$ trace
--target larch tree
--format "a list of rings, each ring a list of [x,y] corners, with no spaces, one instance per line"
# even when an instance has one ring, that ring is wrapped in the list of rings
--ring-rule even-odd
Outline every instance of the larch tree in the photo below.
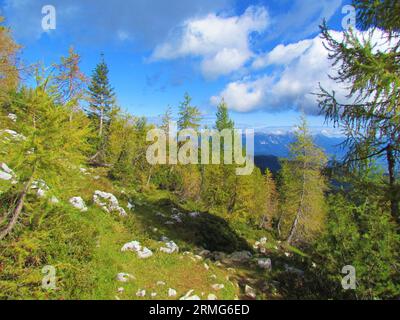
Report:
[[[11,97],[11,108],[18,118],[11,129],[20,134],[19,139],[2,140],[1,149],[1,154],[6,156],[6,161],[14,168],[18,178],[15,205],[11,207],[5,215],[6,225],[0,232],[0,240],[10,234],[17,223],[25,204],[27,195],[34,181],[42,180],[51,185],[60,184],[66,177],[71,175],[71,170],[84,162],[90,149],[88,142],[91,132],[88,119],[83,112],[77,114],[71,122],[69,115],[69,109],[62,105],[57,104],[56,96],[51,95],[52,90],[46,86],[50,80],[46,78],[37,88],[25,88]]]
[[[362,38],[356,30],[351,29],[343,33],[343,38],[338,40],[331,33],[325,23],[322,27],[322,35],[333,66],[339,71],[331,76],[338,84],[350,89],[346,99],[341,99],[337,97],[336,93],[321,87],[319,95],[319,105],[327,120],[343,128],[347,136],[346,144],[349,150],[345,163],[351,165],[355,165],[367,159],[381,159],[386,161],[388,170],[388,191],[385,195],[391,204],[391,212],[394,219],[400,224],[399,200],[400,196],[400,189],[397,179],[397,172],[400,156],[400,25],[398,17],[400,16],[400,3],[396,0],[374,1],[356,0],[352,2],[357,9],[358,25],[363,30],[367,30]],[[382,44],[378,48],[375,40],[378,35]]]
[[[70,116],[71,120],[75,112],[80,109],[79,106],[80,101],[84,98],[88,80],[84,73],[81,71],[80,66],[81,59],[80,55],[75,52],[73,47],[70,47],[68,57],[62,57],[60,63],[55,65],[56,73],[54,80],[56,86],[57,92],[60,96],[61,102],[71,109]]]
[[[315,146],[312,137],[309,132],[305,118],[303,117],[296,133],[296,141],[290,145],[290,159],[283,162],[281,174],[281,201],[279,230],[285,234],[287,242],[290,244],[296,240],[307,241],[314,238],[322,229],[324,224],[326,207],[324,197],[324,193],[327,188],[322,172],[327,160],[322,150]]]
[[[19,81],[19,71],[17,67],[17,56],[20,49],[20,46],[15,43],[11,36],[10,31],[7,27],[1,25],[4,20],[0,15],[0,102],[5,99],[8,92],[17,88]]]

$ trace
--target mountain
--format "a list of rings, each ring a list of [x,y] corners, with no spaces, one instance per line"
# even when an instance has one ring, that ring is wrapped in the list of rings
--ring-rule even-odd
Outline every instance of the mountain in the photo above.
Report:
[[[293,132],[274,132],[276,133],[255,132],[255,156],[274,156],[280,158],[287,158],[289,155],[289,145],[296,140]],[[341,159],[345,155],[346,151],[341,145],[344,141],[344,137],[335,135],[331,135],[321,132],[313,134],[315,144],[325,151],[329,158]]]

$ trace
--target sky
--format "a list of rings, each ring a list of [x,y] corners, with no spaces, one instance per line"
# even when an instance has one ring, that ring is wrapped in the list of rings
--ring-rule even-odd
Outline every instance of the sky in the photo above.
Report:
[[[314,127],[324,127],[324,117],[320,116],[314,93],[318,91],[319,82],[324,87],[345,94],[327,75],[333,72],[322,41],[319,36],[319,26],[323,19],[327,20],[329,28],[338,34],[343,30],[342,23],[346,16],[342,9],[350,2],[346,0],[263,0],[257,1],[235,0],[44,0],[0,0],[0,15],[4,16],[16,39],[23,47],[22,59],[28,63],[40,61],[47,65],[57,62],[68,53],[68,48],[72,45],[82,58],[82,70],[90,76],[103,52],[110,71],[110,80],[116,91],[119,107],[137,116],[145,116],[154,122],[169,106],[176,113],[186,91],[192,96],[194,104],[200,108],[206,123],[212,123],[217,105],[223,97],[227,103],[237,127],[243,127],[259,129],[267,127],[290,127],[297,124],[301,110],[308,115],[309,124]],[[56,30],[42,30],[42,20],[46,14],[41,13],[44,5],[52,5],[56,10]]]

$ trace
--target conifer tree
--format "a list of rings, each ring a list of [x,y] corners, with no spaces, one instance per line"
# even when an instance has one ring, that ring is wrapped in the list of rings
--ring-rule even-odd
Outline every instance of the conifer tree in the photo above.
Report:
[[[281,177],[281,192],[282,198],[279,228],[280,232],[284,227],[284,233],[289,244],[296,240],[306,241],[314,238],[323,228],[325,216],[325,210],[324,193],[326,189],[324,178],[321,173],[323,168],[327,161],[326,157],[322,151],[314,145],[312,138],[308,130],[307,123],[304,115],[296,133],[296,141],[290,145],[291,156],[289,161],[284,161],[282,166]]]
[[[358,23],[363,30],[369,29],[373,31],[361,38],[353,28],[345,32],[342,40],[335,39],[324,23],[322,27],[322,33],[332,64],[340,72],[331,76],[337,83],[350,89],[349,94],[344,101],[338,98],[336,93],[322,88],[319,97],[319,104],[327,119],[335,124],[344,128],[347,136],[346,143],[349,151],[344,163],[355,166],[366,159],[382,159],[386,161],[389,175],[387,197],[391,204],[392,217],[400,223],[400,212],[399,207],[400,191],[396,171],[400,157],[400,97],[399,93],[400,83],[400,61],[399,57],[400,37],[400,29],[399,22],[400,6],[398,1],[394,0],[376,1],[356,0],[352,2],[357,9]],[[382,46],[378,49],[374,41],[378,28],[380,35]]]
[[[46,87],[50,80],[48,78],[40,82],[38,87],[31,89],[24,88],[11,99],[11,107],[18,119],[12,129],[21,135],[21,139],[2,142],[0,153],[7,156],[4,160],[14,168],[18,178],[15,206],[11,207],[6,215],[9,219],[4,229],[0,230],[0,240],[11,232],[18,221],[33,181],[38,180],[43,180],[48,184],[54,184],[61,183],[74,167],[78,166],[85,161],[87,153],[90,149],[88,142],[91,133],[88,120],[83,113],[77,114],[71,122],[68,108],[62,105],[57,105],[55,96],[51,95],[52,90]]]
[[[86,84],[88,80],[85,75],[80,68],[81,57],[75,51],[73,47],[70,47],[69,52],[67,57],[62,57],[60,63],[55,66],[57,74],[55,75],[54,80],[56,86],[57,92],[60,96],[60,102],[71,108],[70,118],[72,119],[73,113],[79,109],[79,103],[84,97],[85,92],[86,88]]]
[[[192,98],[191,98],[187,92],[184,96],[184,100],[181,104],[179,108],[179,113],[178,126],[179,130],[188,129],[192,129],[197,130],[200,126],[201,114],[198,108],[194,106],[191,105]]]
[[[95,126],[98,133],[98,141],[97,152],[93,158],[94,159],[104,158],[107,131],[112,111],[115,104],[115,93],[109,81],[109,70],[102,54],[100,63],[96,67],[93,73],[89,87],[89,115],[95,122]]]
[[[17,57],[20,47],[20,46],[15,43],[10,34],[10,30],[2,25],[4,18],[0,16],[0,102],[6,98],[6,94],[12,90],[16,88],[19,82],[19,72],[17,66]]]

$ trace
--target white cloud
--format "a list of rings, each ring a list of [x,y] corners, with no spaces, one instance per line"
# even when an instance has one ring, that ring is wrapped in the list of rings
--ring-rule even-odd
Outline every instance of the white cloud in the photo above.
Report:
[[[215,105],[220,99],[224,98],[230,108],[239,112],[247,112],[259,109],[276,112],[291,109],[302,110],[310,115],[319,113],[315,93],[319,92],[319,84],[328,91],[335,91],[337,97],[342,101],[348,100],[347,96],[348,90],[331,79],[328,75],[335,75],[335,71],[332,67],[332,62],[328,58],[328,51],[324,46],[322,37],[318,36],[313,39],[305,40],[284,46],[280,44],[268,53],[261,55],[255,59],[252,65],[254,69],[273,68],[269,72],[257,77],[247,77],[242,80],[229,83],[220,94],[211,98],[211,103]],[[375,46],[374,51],[385,51],[389,47],[381,31],[375,31],[372,35],[371,41]],[[331,31],[332,36],[340,42],[343,36],[341,32]],[[366,38],[368,32],[358,32],[359,39]]]
[[[290,109],[304,110],[307,113],[314,114],[318,113],[316,97],[312,94],[318,92],[319,84],[328,89],[335,89],[340,96],[345,97],[345,90],[339,88],[337,84],[327,76],[331,69],[331,63],[328,58],[328,53],[323,45],[323,41],[319,36],[313,39],[301,41],[287,46],[279,45],[270,52],[261,56],[254,61],[253,68],[261,68],[274,65],[274,70],[270,75],[266,74],[256,78],[247,78],[243,80],[230,83],[226,87],[219,95],[211,98],[211,101],[214,105],[220,98],[224,97],[229,107],[234,110],[241,112],[246,112],[258,109],[264,109],[268,111],[280,111]],[[339,36],[339,32],[334,34]]]
[[[156,47],[152,55],[152,60],[170,60],[189,56],[202,58],[201,67],[202,73],[207,77],[213,78],[223,75],[227,75],[243,67],[254,55],[250,47],[250,39],[253,32],[261,33],[266,30],[269,21],[267,10],[263,7],[259,7],[251,6],[240,16],[227,17],[219,15],[213,13],[201,18],[188,19],[180,28],[170,35],[166,42]]]

